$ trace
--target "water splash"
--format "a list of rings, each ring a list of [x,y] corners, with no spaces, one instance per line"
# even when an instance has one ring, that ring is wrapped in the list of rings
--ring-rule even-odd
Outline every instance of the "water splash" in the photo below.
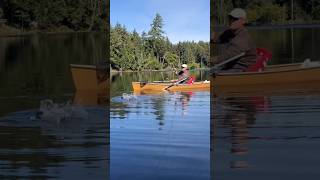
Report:
[[[127,101],[136,101],[137,99],[136,95],[132,94],[123,93],[122,95],[122,99],[126,100]]]
[[[80,106],[76,106],[72,105],[70,101],[69,101],[65,103],[54,103],[53,100],[48,99],[40,101],[40,106],[38,116],[41,120],[52,121],[59,122],[63,120],[74,119],[88,119],[88,113],[84,108]]]
[[[114,102],[129,103],[134,103],[138,101],[138,97],[136,95],[132,94],[123,93],[122,96],[120,96],[112,98],[113,103]]]

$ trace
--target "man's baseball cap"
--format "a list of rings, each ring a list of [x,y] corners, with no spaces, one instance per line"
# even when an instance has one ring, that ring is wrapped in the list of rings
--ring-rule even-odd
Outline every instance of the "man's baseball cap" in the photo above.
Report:
[[[237,19],[242,18],[247,19],[247,16],[245,10],[244,10],[240,8],[236,8],[232,10],[229,14],[231,16],[235,18],[239,18]]]

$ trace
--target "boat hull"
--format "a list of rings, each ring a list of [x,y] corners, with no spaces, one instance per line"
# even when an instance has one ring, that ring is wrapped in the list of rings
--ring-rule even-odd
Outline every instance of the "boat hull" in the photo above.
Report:
[[[196,82],[193,84],[180,84],[169,87],[173,83],[150,83],[136,82],[132,82],[132,85],[134,92],[156,92],[163,91],[165,90],[174,92],[177,91],[206,91],[210,90],[210,82]],[[167,89],[165,88],[170,87]]]
[[[230,73],[220,74],[212,78],[213,86],[232,86],[255,85],[259,85],[274,84],[272,85],[287,83],[309,82],[320,82],[320,67],[315,67],[313,68],[302,68],[283,70],[276,70],[278,71],[273,70],[261,72],[236,73],[232,74]]]
[[[293,64],[277,65],[267,67],[266,71],[260,72],[232,73],[222,73],[217,75],[210,80],[212,83],[211,87],[216,94],[245,93],[255,94],[266,93],[286,92],[287,93],[290,91],[294,92],[315,91],[320,90],[320,67],[302,67],[302,63],[297,63]]]
[[[72,77],[76,91],[103,91],[107,89],[108,81],[107,72],[99,73],[103,71],[98,71],[96,67],[97,66],[85,65],[77,65],[71,64],[70,66]]]

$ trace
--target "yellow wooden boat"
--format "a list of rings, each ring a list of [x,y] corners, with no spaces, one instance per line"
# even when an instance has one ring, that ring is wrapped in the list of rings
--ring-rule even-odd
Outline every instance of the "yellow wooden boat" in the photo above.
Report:
[[[109,86],[108,87],[109,79],[109,74],[106,68],[97,68],[97,66],[91,65],[84,65],[70,64],[71,73],[75,88],[78,91],[105,91]]]
[[[294,64],[288,64],[276,65],[268,66],[264,71],[260,72],[252,72],[230,73],[221,73],[211,78],[212,84],[214,87],[237,86],[245,86],[256,85],[254,86],[263,85],[276,85],[287,84],[300,83],[313,82],[320,83],[320,65],[307,67],[300,63],[296,63]]]
[[[101,105],[105,106],[109,104],[109,100],[110,100],[108,92],[100,93],[102,92],[88,91],[76,91],[73,100],[73,104],[75,105],[90,106],[94,106]]]
[[[165,90],[174,92],[177,91],[193,91],[210,90],[210,81],[203,81],[199,82],[195,82],[192,84],[181,84],[173,85],[172,87],[172,83],[168,82],[153,82],[149,83],[139,82],[132,82],[132,85],[134,92],[156,92],[163,91]],[[167,89],[165,88],[170,87]]]
[[[195,82],[194,84],[181,84],[175,85],[167,89],[173,83],[169,82],[153,82],[149,83],[139,82],[132,82],[134,92],[157,92],[165,90],[172,91],[204,91],[210,90],[210,85],[215,91],[219,90],[230,91],[260,89],[270,89],[270,87],[277,90],[277,87],[286,87],[289,89],[293,87],[298,87],[302,88],[314,84],[320,84],[320,65],[314,65],[310,66],[302,63],[291,64],[273,65],[266,67],[264,71],[260,72],[223,73],[220,73],[211,78],[210,81]],[[83,65],[70,65],[74,84],[77,90],[82,91],[106,91],[109,87],[109,72],[105,69],[99,69],[95,66]]]
[[[225,92],[236,91],[242,92],[251,91],[255,89],[258,91],[263,90],[276,90],[277,88],[286,89],[295,89],[307,87],[312,87],[317,88],[320,83],[320,65],[312,66],[306,66],[302,63],[295,63],[289,64],[273,65],[266,67],[264,71],[258,72],[225,73],[219,73],[210,79],[209,83],[199,82],[190,85],[186,84],[181,84],[170,87],[167,91],[184,91],[207,90],[211,88],[215,91]],[[151,83],[133,82],[132,84],[134,92],[141,92],[143,91],[154,92],[162,91],[172,83]]]
[[[261,94],[265,95],[270,94],[287,94],[302,93],[307,92],[312,93],[320,91],[320,66],[305,66],[301,63],[295,63],[293,64],[289,64],[275,65],[267,66],[264,71],[260,72],[227,73],[222,73],[218,74],[210,79],[212,83],[211,87],[213,91],[211,92],[215,95],[223,95],[238,94],[255,95]]]

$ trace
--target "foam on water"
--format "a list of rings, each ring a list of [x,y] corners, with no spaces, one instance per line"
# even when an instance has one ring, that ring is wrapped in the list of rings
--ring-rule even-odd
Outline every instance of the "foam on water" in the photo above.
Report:
[[[88,119],[88,113],[84,108],[80,106],[73,106],[69,100],[67,103],[54,103],[53,100],[47,99],[45,100],[40,101],[40,105],[39,112],[40,116],[39,116],[41,120],[52,121],[60,122],[61,120],[72,119]]]
[[[112,99],[113,102],[128,103],[133,103],[138,101],[138,97],[136,95],[132,94],[123,93],[122,96],[118,96],[113,98]]]

